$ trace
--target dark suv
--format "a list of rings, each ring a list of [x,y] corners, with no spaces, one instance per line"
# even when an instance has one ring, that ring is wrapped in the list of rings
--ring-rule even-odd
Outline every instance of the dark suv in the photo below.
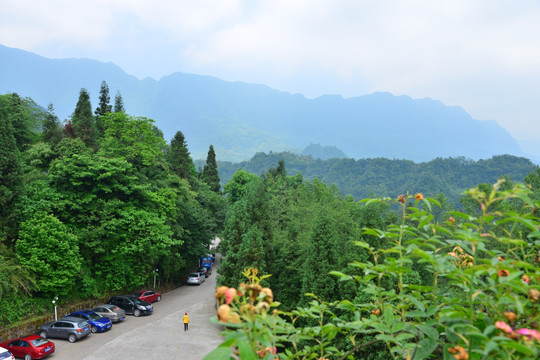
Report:
[[[109,299],[108,304],[112,304],[117,306],[124,310],[128,314],[132,314],[137,317],[141,315],[148,315],[152,314],[153,310],[152,304],[145,301],[139,299],[133,295],[121,295],[117,296],[114,296]]]

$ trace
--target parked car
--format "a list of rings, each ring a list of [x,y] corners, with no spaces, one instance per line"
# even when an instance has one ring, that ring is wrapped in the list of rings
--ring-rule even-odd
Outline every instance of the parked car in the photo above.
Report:
[[[203,273],[195,272],[194,272],[189,274],[187,280],[187,284],[196,284],[201,285],[205,280],[205,276]]]
[[[70,317],[74,317],[86,320],[91,326],[92,333],[104,332],[111,329],[112,325],[112,321],[106,317],[103,316],[97,313],[92,310],[82,310],[76,311],[68,315]]]
[[[204,277],[207,278],[211,275],[211,268],[204,266],[202,266],[197,268],[197,272],[202,273],[206,276]]]
[[[153,310],[153,306],[149,303],[140,299],[133,295],[121,295],[117,296],[112,296],[107,303],[115,305],[121,308],[128,314],[132,314],[137,317],[141,315],[152,314]]]
[[[161,294],[150,290],[139,290],[141,291],[137,291],[133,294],[141,300],[149,302],[149,303],[158,302],[161,300]]]
[[[0,360],[15,360],[15,358],[10,351],[2,347],[0,347]]]
[[[49,322],[40,326],[39,329],[39,334],[43,339],[52,338],[59,338],[68,339],[69,342],[74,342],[88,336],[91,332],[91,326],[87,321],[80,318],[70,317],[65,317],[55,321]]]
[[[122,309],[115,305],[109,304],[104,304],[98,306],[93,309],[96,313],[108,318],[114,323],[124,320],[126,315],[126,312]]]
[[[55,352],[55,347],[54,343],[37,335],[34,334],[7,341],[1,344],[0,345],[0,359],[13,359],[8,355],[7,357],[3,357],[2,348],[8,349],[14,357],[23,358],[26,360],[37,359],[41,359]]]

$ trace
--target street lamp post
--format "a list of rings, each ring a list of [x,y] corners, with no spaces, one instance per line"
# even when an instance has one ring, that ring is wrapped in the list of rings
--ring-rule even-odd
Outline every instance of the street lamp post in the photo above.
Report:
[[[56,302],[58,299],[58,298],[56,295],[52,301],[52,303],[54,306],[55,321],[57,321],[57,309]]]
[[[154,278],[154,289],[156,289],[156,277],[158,273],[159,269],[158,271],[158,268],[155,269]]]

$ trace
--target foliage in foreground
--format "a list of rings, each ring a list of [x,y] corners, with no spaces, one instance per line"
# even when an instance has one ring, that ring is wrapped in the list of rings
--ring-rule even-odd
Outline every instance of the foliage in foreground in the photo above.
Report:
[[[531,199],[530,191],[520,184],[503,191],[499,182],[488,192],[472,189],[467,194],[478,203],[479,212],[473,215],[461,212],[451,212],[445,221],[435,222],[432,212],[439,204],[433,199],[424,199],[422,194],[401,196],[396,199],[374,199],[362,201],[367,205],[373,202],[389,202],[400,206],[402,215],[399,222],[384,229],[364,228],[364,235],[376,236],[387,245],[376,248],[364,241],[354,243],[371,254],[370,260],[351,264],[362,272],[353,276],[337,271],[331,273],[344,282],[358,282],[366,302],[352,299],[329,302],[318,299],[316,294],[308,294],[312,299],[308,305],[289,311],[278,311],[279,303],[273,301],[272,290],[261,288],[256,269],[245,270],[248,284],[241,284],[238,289],[223,287],[217,288],[216,297],[220,303],[216,322],[226,323],[225,341],[205,359],[348,359],[371,358],[408,359],[537,359],[540,354],[539,314],[540,296],[540,224],[537,214],[540,203]],[[424,281],[419,283],[412,274],[412,268],[419,269]]]

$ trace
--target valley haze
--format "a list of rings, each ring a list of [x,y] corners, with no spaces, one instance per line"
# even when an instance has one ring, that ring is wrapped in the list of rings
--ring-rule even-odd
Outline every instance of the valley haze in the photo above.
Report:
[[[49,59],[33,53],[0,45],[0,93],[17,92],[22,96],[29,97],[45,108],[52,102],[61,121],[68,119],[73,111],[81,88],[85,88],[90,92],[93,108],[97,106],[101,81],[107,81],[112,99],[118,90],[122,95],[127,113],[154,119],[168,142],[179,129],[184,133],[192,156],[196,159],[205,159],[209,146],[213,144],[218,160],[236,162],[248,159],[258,152],[287,151],[299,153],[311,144],[335,147],[351,158],[373,158],[406,159],[419,162],[441,157],[464,157],[476,160],[502,154],[527,157],[538,163],[538,157],[524,153],[515,139],[495,121],[477,121],[459,106],[448,106],[433,99],[413,99],[408,96],[395,96],[385,91],[347,99],[337,95],[327,95],[309,99],[301,95],[276,90],[264,85],[225,81],[214,77],[176,72],[157,80],[149,78],[141,80],[125,72],[116,65],[89,59]]]

